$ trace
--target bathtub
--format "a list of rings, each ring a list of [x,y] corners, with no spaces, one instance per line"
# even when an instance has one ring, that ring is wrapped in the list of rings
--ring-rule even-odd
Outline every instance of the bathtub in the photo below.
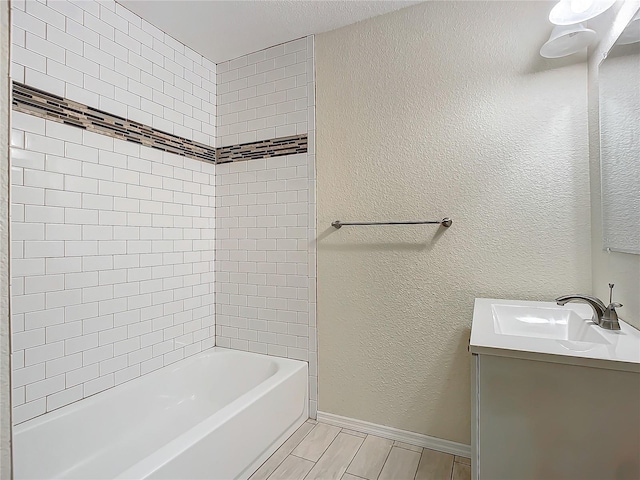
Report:
[[[42,479],[55,478],[78,479],[245,479],[285,441],[308,417],[308,366],[303,362],[215,347],[146,375],[18,425],[14,429],[14,475],[16,479]]]

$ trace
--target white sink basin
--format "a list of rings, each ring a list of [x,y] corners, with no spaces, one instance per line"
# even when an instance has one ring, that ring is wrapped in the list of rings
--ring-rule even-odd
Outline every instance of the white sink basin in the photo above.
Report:
[[[498,304],[493,304],[492,309],[495,334],[520,336],[592,343],[611,344],[594,327],[594,322],[584,319],[573,310],[561,307],[556,308],[550,307],[538,307]]]
[[[469,351],[473,353],[494,355],[549,362],[562,363],[628,371],[640,372],[640,332],[622,320],[620,322],[621,330],[615,331],[602,329],[592,321],[593,312],[590,306],[582,303],[569,303],[560,307],[554,302],[544,302],[478,298],[475,301]]]

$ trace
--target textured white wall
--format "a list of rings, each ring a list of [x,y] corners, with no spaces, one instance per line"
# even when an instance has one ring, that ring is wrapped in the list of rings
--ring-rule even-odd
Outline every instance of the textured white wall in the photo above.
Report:
[[[603,250],[600,162],[599,97],[599,89],[598,68],[603,56],[612,46],[624,28],[638,10],[638,4],[634,1],[628,0],[619,2],[614,6],[616,10],[613,21],[607,30],[601,32],[601,42],[590,52],[588,64],[588,109],[589,131],[589,157],[590,161],[592,246],[591,256],[592,262],[593,293],[602,299],[608,299],[608,283],[615,283],[615,300],[623,304],[619,311],[620,317],[640,329],[640,255],[615,252],[607,252]]]
[[[319,410],[465,443],[470,441],[470,397],[468,341],[474,297],[488,297],[548,300],[566,292],[590,290],[590,230],[586,106],[586,65],[542,61],[537,51],[549,31],[547,16],[552,5],[547,2],[429,2],[316,36],[317,88],[318,262]],[[334,220],[436,219],[451,215],[454,225],[444,232],[433,226],[399,227],[346,227],[336,231],[329,224]]]

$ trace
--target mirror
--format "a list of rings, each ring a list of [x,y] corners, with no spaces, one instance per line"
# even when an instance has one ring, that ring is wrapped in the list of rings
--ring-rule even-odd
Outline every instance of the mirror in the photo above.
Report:
[[[608,250],[627,253],[640,254],[640,11],[622,33],[599,67],[600,152],[601,179],[602,185],[603,247]]]

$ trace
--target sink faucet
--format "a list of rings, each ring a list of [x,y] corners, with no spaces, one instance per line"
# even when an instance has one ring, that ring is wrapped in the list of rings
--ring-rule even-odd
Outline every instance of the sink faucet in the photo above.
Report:
[[[610,301],[609,305],[605,307],[604,303],[599,299],[593,296],[578,294],[567,295],[556,298],[557,304],[562,306],[570,302],[576,302],[587,303],[592,307],[594,314],[592,320],[599,326],[604,329],[611,330],[620,330],[619,320],[617,315],[616,308],[622,307],[621,303],[611,302],[612,296],[612,292],[614,284],[609,284],[610,290]]]

